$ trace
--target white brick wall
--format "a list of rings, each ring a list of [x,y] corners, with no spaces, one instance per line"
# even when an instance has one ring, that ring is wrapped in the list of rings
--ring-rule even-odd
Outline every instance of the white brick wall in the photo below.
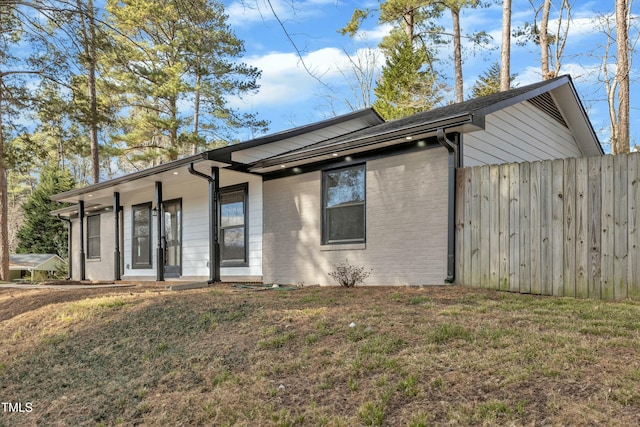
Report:
[[[443,284],[446,275],[447,197],[447,151],[440,147],[424,151],[383,158],[367,162],[367,184],[366,245],[321,245],[321,171],[264,182],[264,249],[263,274],[265,282],[317,284],[324,285],[336,284],[328,275],[335,264],[344,260],[373,269],[365,283],[369,285],[422,285]]]

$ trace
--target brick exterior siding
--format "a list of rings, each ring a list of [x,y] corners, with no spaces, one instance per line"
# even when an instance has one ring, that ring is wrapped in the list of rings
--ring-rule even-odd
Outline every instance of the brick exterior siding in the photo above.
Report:
[[[345,260],[372,270],[371,276],[366,280],[366,285],[432,285],[445,284],[447,253],[447,150],[438,148],[368,161],[366,165],[366,244],[321,245],[321,186],[322,172],[315,172],[264,182],[264,217],[263,275],[265,283],[277,283],[315,285],[335,285],[328,274],[336,264]]]

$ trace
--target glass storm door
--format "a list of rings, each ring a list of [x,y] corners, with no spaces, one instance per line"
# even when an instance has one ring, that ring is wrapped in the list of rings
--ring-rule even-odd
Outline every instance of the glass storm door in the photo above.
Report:
[[[181,199],[164,202],[163,206],[164,224],[164,253],[165,257],[164,261],[165,275],[169,277],[179,277],[181,273],[182,245],[181,238],[182,238],[181,221]]]

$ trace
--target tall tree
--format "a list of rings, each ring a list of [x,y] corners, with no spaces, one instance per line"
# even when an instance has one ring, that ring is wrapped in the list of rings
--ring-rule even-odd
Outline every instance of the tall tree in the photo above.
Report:
[[[618,17],[616,13],[603,14],[598,16],[597,24],[600,30],[605,37],[605,44],[597,47],[603,50],[598,54],[601,64],[599,71],[599,77],[604,86],[608,109],[610,132],[610,147],[613,154],[629,152],[630,146],[628,111],[624,111],[630,101],[626,88],[620,89],[620,84],[629,78],[628,73],[632,66],[633,54],[640,39],[640,29],[637,23],[631,19],[630,7],[626,9],[627,19],[622,27],[618,27]],[[626,49],[619,50],[625,46],[624,41],[620,45],[619,37],[627,38]],[[619,110],[622,105],[622,114]],[[622,99],[619,98],[622,92]]]
[[[360,50],[353,56],[345,52],[349,60],[350,69],[346,70],[340,70],[342,75],[348,83],[351,91],[353,101],[348,99],[345,101],[351,110],[354,111],[371,107],[373,103],[373,93],[377,74],[377,65],[379,61],[379,51],[371,48]]]
[[[387,59],[377,86],[374,91],[378,99],[373,105],[385,118],[398,117],[431,108],[435,100],[439,100],[439,94],[434,92],[436,88],[436,73],[434,67],[435,58],[433,44],[439,42],[443,29],[436,23],[436,19],[442,15],[444,8],[443,3],[426,0],[387,0],[380,3],[379,11],[356,9],[349,23],[338,31],[345,35],[355,36],[363,21],[374,12],[378,12],[378,22],[393,25],[391,32],[383,38],[379,45]],[[403,93],[402,90],[412,90],[415,92]],[[424,102],[423,106],[418,104]]]
[[[7,2],[0,14],[0,280],[8,280],[9,274],[8,186],[7,181],[6,144],[9,134],[9,130],[14,123],[12,119],[18,117],[21,110],[25,107],[27,99],[25,82],[19,79],[31,75],[42,74],[45,70],[45,61],[36,55],[29,58],[24,55],[12,54],[12,46],[30,36],[34,38],[35,42],[47,39],[41,35],[28,33],[28,25],[33,22],[33,18],[18,8],[17,2]]]
[[[375,91],[377,99],[372,106],[387,120],[405,117],[418,112],[429,110],[442,99],[437,88],[437,76],[430,68],[424,69],[424,64],[429,61],[424,58],[428,55],[425,49],[414,49],[413,45],[407,41],[396,48],[387,59],[382,71],[382,75]]]
[[[16,249],[17,253],[45,253],[56,254],[63,258],[67,258],[67,230],[65,225],[59,220],[51,215],[50,211],[63,207],[61,203],[51,201],[50,196],[55,194],[73,189],[75,185],[69,173],[53,165],[41,169],[39,184],[23,205],[24,221],[17,234],[19,243]]]
[[[106,5],[112,19],[111,25],[119,32],[114,33],[115,46],[111,51],[112,66],[108,78],[118,82],[126,99],[126,117],[122,117],[122,132],[118,138],[124,142],[132,160],[141,160],[151,164],[174,159],[205,144],[200,132],[204,128],[219,135],[225,129],[256,125],[264,128],[266,124],[249,115],[241,115],[227,106],[226,95],[231,93],[240,95],[258,90],[257,80],[260,75],[259,70],[236,61],[244,52],[243,43],[237,39],[226,23],[227,17],[221,4],[205,0],[161,0],[109,0]],[[193,102],[193,114],[190,118],[180,107],[180,102]],[[202,104],[206,106],[208,122],[205,126],[202,120]]]
[[[455,94],[457,102],[462,102],[464,99],[463,74],[462,65],[462,36],[460,24],[460,13],[463,8],[468,7],[474,9],[484,5],[478,0],[445,0],[444,4],[450,11],[452,19],[453,34],[452,35],[453,40],[455,81]],[[476,44],[480,45],[487,42],[489,36],[484,32],[480,32],[467,37]]]
[[[98,131],[100,123],[98,112],[97,85],[96,80],[97,76],[98,58],[98,43],[97,28],[93,0],[77,0],[78,20],[78,29],[76,33],[79,40],[80,48],[79,63],[85,70],[87,86],[87,98],[88,104],[84,116],[84,120],[89,130],[92,171],[92,181],[94,184],[100,182],[100,165]]]
[[[189,88],[193,98],[192,134],[187,136],[192,138],[193,151],[207,147],[206,134],[214,145],[224,144],[234,139],[231,132],[240,127],[246,127],[254,131],[265,131],[269,125],[266,121],[258,119],[255,114],[241,113],[230,108],[224,101],[227,95],[237,95],[241,97],[245,94],[254,92],[259,89],[257,82],[261,74],[258,69],[236,61],[244,54],[244,43],[236,38],[227,22],[227,17],[222,4],[205,0],[191,0],[194,4],[189,10],[188,19],[191,23],[185,35],[187,51],[185,56],[189,67]],[[209,117],[209,120],[201,120],[202,116]]]
[[[555,28],[550,28],[551,10],[554,3],[552,0],[543,0],[541,4],[536,0],[528,0],[534,12],[533,22],[527,22],[521,27],[516,29],[514,33],[517,38],[517,44],[522,45],[532,42],[540,48],[541,75],[543,80],[554,78],[560,74],[564,52],[567,41],[572,16],[572,3],[568,0],[560,0],[555,3],[557,12],[555,20]]]
[[[542,10],[542,17],[540,27],[540,33],[539,40],[541,52],[541,70],[543,79],[548,79],[552,77],[549,71],[549,40],[548,27],[551,4],[551,0],[544,0]]]
[[[510,86],[510,78],[511,74],[510,70],[511,54],[511,12],[512,14],[511,5],[511,0],[503,0],[502,31],[501,56],[500,90],[503,91],[509,90]]]
[[[616,135],[612,142],[612,154],[629,153],[630,149],[629,130],[630,122],[630,92],[629,73],[630,69],[629,50],[629,22],[631,18],[629,4],[631,0],[616,0],[615,8],[616,26],[616,37],[617,55],[616,78],[618,89],[618,106],[617,129]]]

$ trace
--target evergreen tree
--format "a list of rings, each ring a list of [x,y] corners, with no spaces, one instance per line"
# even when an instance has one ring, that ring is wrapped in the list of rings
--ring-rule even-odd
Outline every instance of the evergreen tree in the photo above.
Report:
[[[431,109],[442,97],[440,91],[443,85],[436,84],[437,74],[434,68],[435,61],[435,45],[443,43],[441,36],[443,28],[436,23],[444,10],[444,3],[426,0],[386,0],[380,2],[378,13],[380,24],[392,24],[392,29],[379,44],[387,59],[382,71],[382,75],[374,92],[378,99],[373,106],[386,119],[400,118],[414,113]],[[344,35],[354,36],[360,28],[362,22],[372,14],[374,10],[356,8],[350,22],[339,31]]]
[[[499,63],[495,62],[491,67],[480,76],[478,78],[472,89],[472,97],[475,98],[499,92],[500,90],[500,78],[501,68]],[[512,74],[510,81],[510,84],[516,78],[517,74]]]
[[[428,62],[426,50],[421,48],[414,49],[411,43],[406,42],[399,45],[388,58],[382,71],[382,75],[374,91],[377,98],[373,105],[377,112],[387,120],[405,117],[423,111],[429,110],[442,99],[437,82],[437,75],[429,67],[425,69],[424,64]]]
[[[19,243],[15,251],[19,253],[45,253],[56,254],[64,258],[67,258],[67,229],[64,223],[49,213],[54,210],[65,206],[61,203],[51,201],[50,196],[55,194],[73,189],[75,185],[71,176],[68,172],[60,169],[56,166],[47,166],[41,171],[39,184],[23,206],[24,214],[24,222],[18,233]]]
[[[209,131],[219,142],[225,129],[248,127],[263,129],[267,124],[250,115],[243,115],[228,107],[227,94],[240,95],[256,91],[260,70],[237,61],[244,52],[244,43],[237,39],[228,25],[222,4],[209,0],[107,0],[106,9],[110,16],[114,45],[105,61],[111,65],[104,77],[116,83],[122,91],[124,107],[120,125],[122,131],[115,138],[122,143],[129,160],[141,162],[140,166],[147,166],[175,159],[206,145],[201,131]],[[189,116],[183,104],[193,102],[193,116]]]

